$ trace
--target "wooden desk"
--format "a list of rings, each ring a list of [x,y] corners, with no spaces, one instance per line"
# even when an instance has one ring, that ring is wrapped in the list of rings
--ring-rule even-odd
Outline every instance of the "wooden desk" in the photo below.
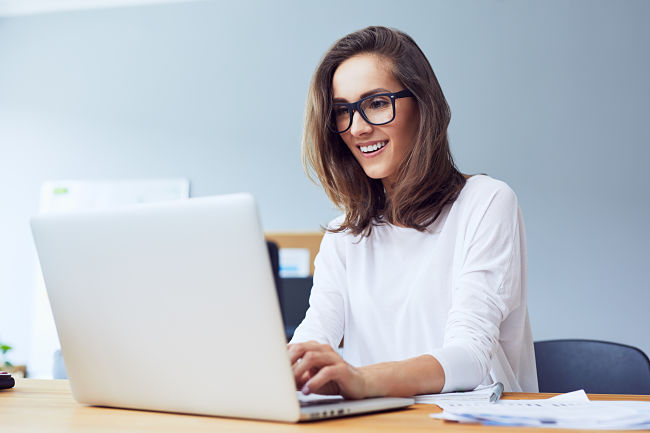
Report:
[[[211,417],[80,406],[72,398],[68,381],[50,380],[18,379],[15,388],[8,390],[0,390],[0,429],[1,433],[16,432],[111,432],[115,431],[144,432],[320,432],[328,431],[351,432],[423,432],[444,431],[453,433],[476,432],[512,432],[516,429],[505,427],[489,427],[449,423],[429,418],[429,414],[441,410],[435,405],[417,405],[405,410],[300,424],[290,424]],[[645,400],[650,402],[650,396],[590,395],[591,399]],[[505,393],[505,399],[547,398],[555,394],[535,394]],[[546,430],[527,428],[515,430],[533,432],[556,432],[558,429]],[[576,430],[563,430],[571,433]]]

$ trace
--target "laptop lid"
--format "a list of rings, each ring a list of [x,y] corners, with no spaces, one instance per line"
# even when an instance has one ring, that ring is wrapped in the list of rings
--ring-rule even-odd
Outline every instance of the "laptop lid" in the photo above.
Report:
[[[124,207],[119,209],[40,215],[32,219],[32,229],[74,397],[82,404],[285,421],[299,420],[299,406],[286,350],[286,341],[267,250],[253,197],[247,194],[230,195]]]

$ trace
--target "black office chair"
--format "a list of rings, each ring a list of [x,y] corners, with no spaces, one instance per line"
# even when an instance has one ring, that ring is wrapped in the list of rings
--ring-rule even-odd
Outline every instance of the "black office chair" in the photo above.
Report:
[[[283,308],[283,300],[281,287],[281,283],[279,273],[279,249],[276,243],[272,241],[266,241],[268,251],[273,275],[276,291],[282,312]]]
[[[309,298],[314,279],[310,275],[309,277],[281,278],[283,305],[283,314],[286,334],[288,341],[292,338],[295,331],[304,318],[309,305]]]
[[[298,325],[302,322],[309,305],[309,296],[312,285],[312,277],[296,278],[281,278],[279,275],[279,252],[277,244],[271,241],[267,241],[267,246],[274,276],[275,284],[284,324],[287,341],[291,339]]]
[[[534,342],[534,346],[537,368],[537,373],[540,392],[563,393],[583,389],[588,393],[609,394],[650,394],[650,361],[644,352],[634,347],[616,343],[592,340],[572,339]]]

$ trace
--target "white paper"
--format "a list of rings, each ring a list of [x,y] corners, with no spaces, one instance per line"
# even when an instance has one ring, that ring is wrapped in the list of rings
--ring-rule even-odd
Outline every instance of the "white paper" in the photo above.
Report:
[[[432,418],[461,422],[483,423],[489,425],[527,426],[534,427],[580,429],[624,429],[637,430],[650,428],[650,402],[634,401],[601,401],[593,402],[589,400],[583,390],[560,395],[549,399],[531,400],[501,400],[496,403],[488,403],[461,401],[451,402],[442,402],[438,404],[444,411],[439,414],[431,414]]]

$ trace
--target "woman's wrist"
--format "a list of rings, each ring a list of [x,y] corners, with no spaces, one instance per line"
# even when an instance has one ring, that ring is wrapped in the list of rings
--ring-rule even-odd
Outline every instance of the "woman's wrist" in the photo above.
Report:
[[[392,378],[390,372],[394,370],[393,364],[397,364],[392,362],[387,362],[385,363],[381,363],[360,367],[359,370],[363,379],[363,392],[364,398],[379,397],[389,396],[390,392],[390,387],[387,382]]]
[[[405,397],[419,394],[438,393],[442,390],[445,381],[444,372],[440,363],[432,355],[424,355],[402,361],[381,363],[358,368],[363,378],[363,397],[382,397],[386,396],[399,397]]]

